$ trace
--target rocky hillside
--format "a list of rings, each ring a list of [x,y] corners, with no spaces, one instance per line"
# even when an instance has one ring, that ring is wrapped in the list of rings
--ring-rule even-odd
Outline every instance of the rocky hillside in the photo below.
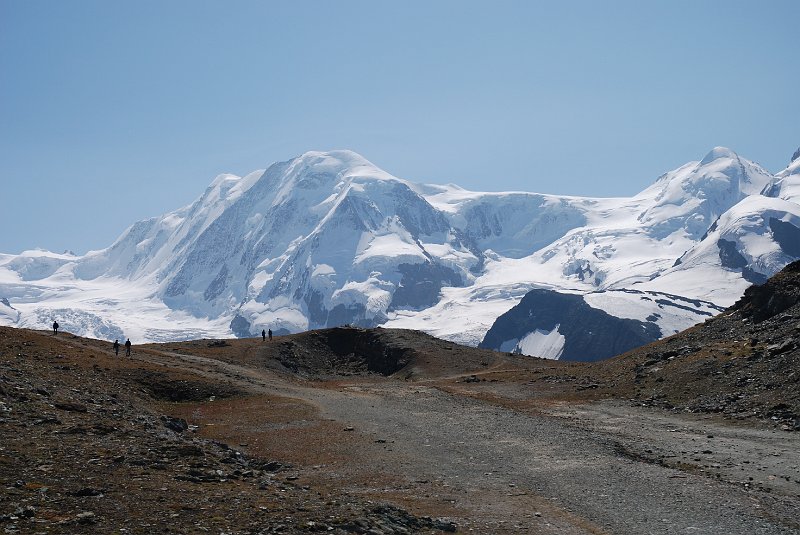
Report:
[[[192,373],[150,364],[137,358],[126,360],[113,358],[108,345],[66,334],[53,335],[0,327],[0,478],[4,488],[0,502],[0,526],[8,533],[169,533],[387,533],[440,533],[456,529],[450,523],[415,516],[396,506],[374,502],[297,482],[310,468],[293,466],[281,459],[253,457],[236,444],[202,439],[184,419],[168,415],[181,403],[204,403],[236,398],[244,393],[236,387]]]
[[[793,262],[764,284],[751,286],[737,303],[720,314],[696,326],[671,336],[631,350],[614,358],[588,363],[538,359],[514,360],[504,373],[491,375],[496,380],[512,381],[523,386],[523,397],[539,400],[591,400],[606,399],[629,400],[642,405],[663,408],[682,413],[713,413],[729,419],[757,422],[789,430],[800,430],[800,262]],[[531,318],[546,317],[547,309],[538,310],[534,307],[531,312]],[[539,333],[540,348],[548,335],[551,342],[556,338],[552,333]],[[595,330],[597,324],[587,320],[584,333]],[[515,321],[524,322],[526,314],[518,314]],[[606,333],[607,344],[612,348],[614,340]]]
[[[607,373],[621,377],[615,388],[628,388],[635,397],[648,404],[696,412],[714,412],[741,419],[755,418],[775,421],[788,428],[800,430],[800,262],[794,262],[761,286],[752,286],[738,302],[724,313],[693,328],[662,341],[640,348],[607,363]]]

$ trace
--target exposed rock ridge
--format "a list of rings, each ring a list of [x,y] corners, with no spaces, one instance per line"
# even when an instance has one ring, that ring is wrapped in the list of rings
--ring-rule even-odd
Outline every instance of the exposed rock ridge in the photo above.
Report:
[[[787,266],[764,284],[752,286],[746,290],[743,296],[731,309],[739,311],[744,318],[751,318],[755,322],[761,322],[783,312],[796,304],[800,301],[800,261],[795,261]]]

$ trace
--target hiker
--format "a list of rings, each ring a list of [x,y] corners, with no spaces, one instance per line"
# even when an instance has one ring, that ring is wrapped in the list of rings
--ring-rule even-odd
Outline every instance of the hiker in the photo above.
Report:
[[[273,334],[270,328],[268,331],[268,338],[271,342],[273,338]]]
[[[127,339],[124,345],[125,345],[126,351],[126,357],[131,357],[131,347],[132,345],[129,339]]]
[[[59,324],[56,322],[58,321],[54,321],[52,326],[54,335],[57,335]]]
[[[265,341],[266,339],[266,331],[262,329],[262,341]]]
[[[113,345],[113,348],[116,356],[118,357],[120,345],[118,339],[116,339]]]

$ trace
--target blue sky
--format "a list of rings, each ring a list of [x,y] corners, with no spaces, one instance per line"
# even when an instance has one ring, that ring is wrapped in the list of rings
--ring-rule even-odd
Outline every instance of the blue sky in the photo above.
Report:
[[[353,149],[394,175],[417,182],[454,183],[473,190],[519,190],[591,196],[633,195],[662,173],[703,155],[716,144],[726,146],[774,171],[784,168],[800,141],[799,1],[701,1],[637,2],[433,1],[387,2],[362,1],[84,1],[0,0],[0,252],[13,253],[35,247],[80,253],[108,246],[130,223],[190,204],[220,172],[244,174],[310,150]]]

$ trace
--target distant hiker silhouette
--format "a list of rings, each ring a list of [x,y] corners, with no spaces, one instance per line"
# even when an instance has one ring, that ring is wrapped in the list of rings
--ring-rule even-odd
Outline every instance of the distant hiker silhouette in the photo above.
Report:
[[[118,356],[119,352],[120,345],[118,339],[116,339],[113,345],[114,353],[115,351],[115,356]]]
[[[262,329],[262,341],[266,340],[266,331]]]
[[[58,331],[59,325],[57,322],[58,321],[54,321],[52,326],[54,335],[56,335]]]
[[[131,356],[131,347],[132,345],[129,339],[127,339],[124,345],[125,345],[126,351],[126,356],[129,357]]]
[[[270,341],[272,341],[273,335],[273,334],[270,328],[268,331],[268,337]]]

